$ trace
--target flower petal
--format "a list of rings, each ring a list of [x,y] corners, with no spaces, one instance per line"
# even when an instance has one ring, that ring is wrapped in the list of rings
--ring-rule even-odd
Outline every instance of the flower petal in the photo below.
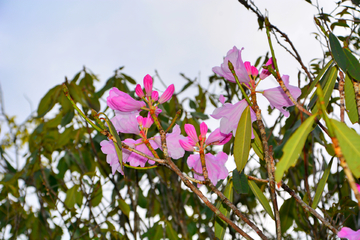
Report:
[[[169,100],[170,100],[173,94],[175,89],[174,84],[171,84],[164,92],[159,99],[158,102],[161,104],[168,101]]]
[[[191,124],[185,124],[184,127],[185,131],[188,135],[193,141],[195,144],[199,141],[196,131],[195,127]]]
[[[152,77],[148,74],[144,77],[143,83],[144,81],[144,89],[145,87],[146,96],[148,97],[152,96],[153,81]]]

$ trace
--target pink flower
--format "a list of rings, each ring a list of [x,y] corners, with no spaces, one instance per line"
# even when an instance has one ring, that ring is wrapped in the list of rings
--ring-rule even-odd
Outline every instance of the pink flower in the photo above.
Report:
[[[140,84],[137,84],[135,88],[135,93],[141,98],[142,98],[146,95],[144,95],[143,89],[142,89]]]
[[[161,104],[168,101],[169,100],[170,100],[175,90],[174,85],[175,84],[171,84],[171,85],[167,87],[167,88],[161,96],[159,100],[157,101]]]
[[[123,148],[122,150],[123,154],[123,160],[124,162],[128,162],[130,166],[137,166],[144,167],[146,163],[147,162],[152,165],[155,163],[153,160],[149,160],[145,157],[141,156],[136,153],[135,153]],[[133,139],[125,139],[123,142],[127,145],[147,155],[152,156],[154,155],[151,152],[143,142],[142,139],[135,140]],[[149,140],[150,144],[154,149],[158,148],[156,143],[152,140]]]
[[[268,89],[263,91],[263,95],[267,98],[270,103],[271,108],[276,108],[281,112],[283,113],[285,117],[289,117],[289,112],[284,109],[284,107],[288,107],[294,105],[289,98],[285,93],[281,87],[279,85],[279,87]],[[298,100],[297,99],[301,94],[301,90],[297,87],[289,85],[289,76],[284,74],[282,78],[285,85],[290,92],[294,99]]]
[[[228,158],[227,154],[221,151],[219,152],[218,152],[217,156],[214,156],[210,153],[205,154],[205,163],[208,173],[209,178],[213,185],[216,185],[219,179],[225,179],[228,175],[228,171],[226,167],[225,168],[225,164]],[[202,175],[202,167],[200,157],[200,155],[196,154],[191,154],[187,160],[187,163],[189,167],[195,170],[194,178],[200,180],[204,180],[204,177]]]
[[[269,76],[270,75],[271,75],[270,71],[266,69],[263,69],[261,73],[260,74],[260,79],[262,79],[262,80]],[[272,65],[273,70],[275,68],[273,62],[272,58],[271,58],[266,62],[265,66],[266,66]]]
[[[356,183],[356,186],[359,192],[360,192],[360,185]]]
[[[181,131],[179,125],[176,124],[173,128],[172,133],[167,133],[166,136],[166,141],[168,149],[169,156],[174,159],[178,159],[184,156],[185,152],[185,151],[181,146],[179,141],[182,140],[186,140],[187,138],[181,135]],[[154,140],[159,148],[162,149],[161,140],[160,136],[156,136],[154,139]]]
[[[137,120],[137,117],[139,113],[139,111],[126,112],[122,112],[118,111],[115,110],[115,115],[111,120],[117,132],[134,134],[139,135],[140,132],[139,127]]]
[[[209,135],[205,142],[206,145],[223,145],[227,143],[231,139],[232,135],[231,133],[227,134],[222,133],[220,130],[220,128],[217,128]]]
[[[146,94],[147,97],[152,96],[153,81],[152,77],[148,74],[144,77],[143,83],[144,81],[144,86]]]
[[[340,238],[347,238],[349,240],[360,240],[360,230],[356,231],[354,231],[351,229],[347,227],[344,227],[338,232],[337,236]]]
[[[139,110],[146,105],[143,101],[138,101],[132,98],[129,94],[125,93],[114,87],[110,90],[109,95],[107,98],[107,104],[111,109],[116,110],[123,112],[130,112],[134,111]]]
[[[101,147],[101,151],[105,154],[106,154],[106,160],[109,165],[110,163],[110,165],[112,169],[112,174],[114,175],[116,171],[117,171],[123,175],[124,175],[123,171],[120,166],[119,160],[117,156],[116,150],[113,142],[112,141],[104,140],[100,142]],[[124,152],[123,155],[124,157]]]
[[[225,103],[223,106],[218,108],[214,110],[213,114],[211,114],[212,117],[216,119],[221,119],[220,124],[220,131],[225,134],[229,134],[232,130],[234,136],[235,136],[237,127],[242,113],[248,105],[247,101],[244,99],[233,105],[233,104],[229,103]],[[250,108],[251,120],[253,123],[256,119],[256,116],[254,111]],[[254,138],[253,132],[252,134],[252,138]]]
[[[253,77],[255,80],[255,78],[258,74],[258,71],[256,67],[252,66],[251,67],[250,61],[249,63],[248,61],[244,63],[244,65],[247,71],[248,75]]]
[[[245,83],[245,84],[249,83],[250,79],[248,73],[248,72],[241,58],[241,52],[243,49],[239,50],[234,45],[233,49],[229,50],[223,62],[220,67],[214,67],[212,68],[213,72],[219,75],[232,82],[236,82],[235,79],[228,66],[228,61],[229,61],[233,64],[235,72],[238,78],[240,83]]]

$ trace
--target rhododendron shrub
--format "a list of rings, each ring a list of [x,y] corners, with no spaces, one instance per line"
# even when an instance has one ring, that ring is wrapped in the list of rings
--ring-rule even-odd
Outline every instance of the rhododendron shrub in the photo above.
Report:
[[[315,22],[321,31],[316,35],[321,44],[324,55],[308,63],[304,63],[292,39],[270,20],[250,1],[238,1],[247,9],[254,12],[258,18],[259,27],[268,42],[267,46],[227,46],[228,50],[218,56],[218,66],[214,66],[208,82],[192,80],[184,75],[184,82],[178,81],[179,89],[167,79],[160,85],[158,75],[145,73],[140,84],[120,68],[97,90],[93,81],[99,79],[86,67],[73,77],[51,89],[40,101],[36,114],[20,125],[2,109],[2,125],[6,124],[0,148],[0,187],[1,239],[267,239],[360,239],[359,212],[360,192],[360,138],[358,126],[360,117],[360,66],[357,53],[360,40],[355,12],[360,10],[354,1],[342,1],[333,12],[316,14]],[[295,60],[296,65],[284,65],[284,60],[279,58],[277,40]],[[260,57],[253,56],[255,49],[265,49]],[[25,158],[24,165],[16,164],[18,158]],[[343,33],[339,37],[337,31],[341,25]],[[319,46],[308,46],[310,52]],[[295,68],[300,74],[293,74]]]

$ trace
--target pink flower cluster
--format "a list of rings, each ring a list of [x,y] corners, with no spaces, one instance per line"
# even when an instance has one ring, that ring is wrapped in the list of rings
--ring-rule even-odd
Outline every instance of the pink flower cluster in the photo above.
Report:
[[[228,66],[228,60],[233,64],[235,72],[239,80],[239,82],[244,84],[248,88],[254,92],[259,82],[255,82],[256,78],[258,75],[258,70],[248,62],[242,62],[241,53],[243,49],[239,50],[234,45],[233,49],[229,50],[220,67],[214,67],[213,71],[217,74],[232,82],[236,81]],[[244,99],[235,104],[227,103],[223,104],[225,100],[222,96],[220,100],[223,105],[222,107],[215,109],[211,116],[216,119],[221,119],[220,126],[220,131],[226,134],[232,131],[235,136],[237,126],[243,111],[248,105],[247,101]],[[255,92],[262,93],[265,97],[270,102],[270,106],[277,109],[287,117],[289,116],[289,112],[284,109],[284,107],[288,107],[294,105],[289,99],[280,86],[273,88]],[[289,85],[289,76],[284,74],[282,78],[285,85],[288,89],[293,97],[296,99],[300,96],[301,90],[297,87]],[[270,73],[267,69],[263,69],[259,76],[260,81],[268,77]],[[256,115],[251,108],[251,120],[256,121]],[[273,65],[272,59],[270,58],[266,65],[267,66]]]
[[[186,140],[180,140],[180,145],[187,151],[193,151],[201,153],[204,153],[206,146],[213,145],[222,145],[228,142],[231,138],[232,134],[227,134],[221,133],[219,128],[212,132],[207,138],[206,136],[208,129],[207,125],[204,122],[200,124],[200,134],[198,137],[194,126],[190,124],[185,124],[184,128],[188,136]],[[215,156],[210,153],[205,154],[205,163],[210,181],[215,185],[216,185],[219,179],[225,179],[228,175],[228,171],[225,166],[228,157],[226,153],[219,151],[216,156]],[[194,178],[200,180],[204,180],[201,161],[200,154],[193,154],[188,157],[187,163],[189,167],[194,170]]]
[[[115,111],[115,115],[111,120],[117,132],[133,134],[142,137],[136,140],[132,139],[125,139],[123,142],[129,146],[152,157],[154,156],[144,142],[148,142],[154,150],[162,147],[161,146],[160,136],[157,136],[149,138],[147,136],[148,129],[152,126],[153,120],[149,113],[147,117],[143,117],[138,114],[143,110],[151,111],[149,110],[154,109],[155,113],[158,114],[162,111],[157,108],[158,105],[170,100],[174,92],[174,84],[170,85],[159,98],[159,95],[157,91],[153,91],[153,81],[150,75],[146,75],[144,81],[145,95],[139,83],[135,88],[135,92],[143,101],[134,100],[129,94],[123,92],[116,88],[111,88],[107,102],[108,106]],[[180,145],[179,140],[187,138],[181,135],[180,127],[175,125],[172,132],[167,134],[166,137],[169,155],[175,159],[181,158],[185,152]],[[104,140],[100,143],[102,152],[107,155],[106,158],[112,169],[113,174],[117,171],[123,174],[118,157],[117,156],[114,144],[111,140]],[[123,148],[122,154],[123,162],[130,163],[128,165],[144,167],[147,162],[152,166],[155,162]]]

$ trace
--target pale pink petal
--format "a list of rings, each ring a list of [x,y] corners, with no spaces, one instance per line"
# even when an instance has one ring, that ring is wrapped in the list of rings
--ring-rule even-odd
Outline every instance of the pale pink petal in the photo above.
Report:
[[[184,156],[185,152],[185,151],[182,147],[179,141],[182,140],[186,140],[187,138],[181,135],[181,133],[180,126],[176,124],[173,128],[172,133],[168,133],[166,136],[166,140],[168,149],[169,156],[174,159],[178,159]]]
[[[225,134],[229,134],[232,130],[234,136],[235,136],[238,123],[240,119],[242,113],[248,105],[247,101],[244,99],[233,105],[233,104],[229,103],[225,103],[222,107],[220,107],[214,110],[213,114],[211,114],[212,117],[216,119],[221,119],[220,124],[220,131]],[[256,116],[254,111],[250,108],[251,120],[253,123],[256,119]],[[252,138],[254,138],[254,136],[252,133]]]
[[[202,167],[201,163],[200,156],[199,154],[192,154],[188,157],[187,162],[187,163],[190,169],[194,169],[197,173],[202,174]]]
[[[170,100],[173,94],[175,89],[174,84],[171,84],[164,92],[159,99],[158,102],[161,104],[168,101],[169,100]]]
[[[139,113],[139,111],[126,112],[122,112],[118,111],[115,110],[115,115],[111,120],[112,123],[117,131],[117,132],[134,134],[138,135],[140,132],[138,124],[136,120],[136,117]]]
[[[200,125],[200,131],[202,139],[206,138],[206,133],[207,135],[208,128],[205,122],[202,122]]]
[[[144,86],[146,94],[146,96],[150,97],[151,96],[152,96],[153,81],[152,77],[148,74],[144,77]]]
[[[195,144],[199,141],[198,138],[195,127],[193,125],[189,124],[185,124],[184,127],[185,131],[188,135],[193,141]]]
[[[241,52],[243,49],[239,50],[234,45],[233,49],[229,50],[226,57],[224,58],[224,62],[222,63],[220,67],[215,67],[211,70],[217,74],[232,82],[235,82],[235,79],[230,70],[228,66],[228,61],[229,61],[233,64],[235,72],[238,78],[241,83],[247,83],[251,80],[250,79],[244,64],[241,58]]]
[[[138,101],[132,98],[129,94],[125,93],[114,87],[110,90],[109,95],[107,98],[107,104],[111,109],[120,111],[125,112],[130,112],[134,111],[139,110],[144,106],[147,105],[142,101]]]
[[[144,167],[147,161],[151,165],[155,163],[153,160],[148,160],[147,158],[137,154],[137,153],[132,152],[129,157],[128,156],[127,162],[129,162],[129,165],[133,166],[137,166]],[[152,156],[154,155],[151,152],[143,142],[142,144],[142,139],[139,139],[135,141],[135,149],[147,155]],[[155,149],[157,149],[157,145],[154,141],[150,140],[150,142],[151,146]]]
[[[289,117],[289,112],[283,108],[286,107],[292,106],[294,105],[287,95],[285,93],[281,87],[279,85],[279,87],[268,89],[263,91],[263,95],[267,98],[270,103],[271,108],[276,108],[281,112],[283,113],[285,117]],[[300,88],[293,86],[289,85],[289,76],[287,75],[283,75],[282,79],[283,79],[285,85],[295,100],[301,95],[301,91]]]
[[[141,84],[137,84],[135,88],[135,93],[141,98],[143,98],[145,96],[143,90],[140,85]]]
[[[338,233],[337,236],[340,238],[347,238],[349,240],[360,240],[360,230],[356,231],[353,230],[347,227],[343,227]]]
[[[225,153],[221,152],[219,152],[216,157],[209,153],[208,152],[205,156],[205,160],[209,178],[214,185],[216,185],[219,179],[225,179],[228,175],[228,171],[226,167],[225,166],[225,161],[226,163],[228,157]]]
[[[208,145],[212,144],[213,145],[223,145],[229,141],[231,139],[232,135],[231,133],[227,134],[221,133],[220,128],[218,128],[211,132],[211,133],[206,140],[205,144]]]
[[[220,95],[219,100],[222,104],[224,104],[226,99],[225,98],[223,95]]]
[[[115,174],[116,170],[117,171],[123,175],[124,174],[123,171],[120,166],[119,159],[117,156],[116,150],[113,142],[112,141],[104,140],[101,143],[100,141],[101,150],[105,155],[106,153],[106,162],[110,165],[112,170],[112,174]]]

